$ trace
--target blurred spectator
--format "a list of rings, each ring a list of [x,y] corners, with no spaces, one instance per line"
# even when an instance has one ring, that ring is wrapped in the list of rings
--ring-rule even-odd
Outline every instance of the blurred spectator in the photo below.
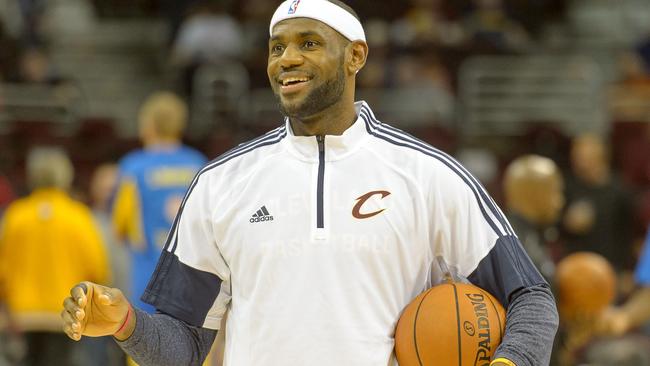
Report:
[[[220,3],[204,3],[197,6],[190,14],[181,25],[179,32],[173,46],[173,62],[183,65],[195,63],[217,62],[224,59],[240,59],[244,47],[241,28],[236,19],[229,15]]]
[[[402,17],[393,22],[391,32],[393,42],[399,46],[416,46],[429,45],[452,46],[460,45],[465,36],[462,27],[456,22],[448,18],[443,10],[444,0],[413,0],[410,7]]]
[[[181,25],[173,45],[171,59],[172,66],[179,69],[182,75],[183,89],[188,95],[191,91],[192,79],[195,69],[201,65],[208,63],[216,63],[233,59],[238,60],[242,58],[244,49],[242,29],[238,21],[227,13],[222,3],[201,3],[191,10],[190,14]]]
[[[394,78],[391,83],[393,96],[392,101],[385,101],[393,108],[400,111],[400,115],[391,116],[388,118],[403,122],[405,125],[423,123],[449,125],[453,120],[453,115],[455,104],[455,97],[452,92],[451,81],[451,76],[446,68],[434,55],[421,57],[403,56],[395,60],[391,74]]]
[[[502,0],[473,0],[474,9],[464,18],[463,26],[471,43],[476,47],[480,49],[500,51],[504,52],[511,51],[523,50],[529,45],[530,37],[523,26],[509,16],[505,8]]]
[[[605,313],[601,319],[601,327],[603,332],[613,335],[620,336],[646,323],[650,322],[650,226],[649,228],[646,237],[642,254],[636,266],[635,281],[640,288],[634,293],[630,297],[622,306],[610,309]]]
[[[18,72],[13,78],[7,81],[24,84],[32,87],[31,92],[37,100],[41,100],[45,104],[55,104],[60,105],[64,108],[71,110],[75,102],[79,101],[82,96],[81,91],[73,80],[61,75],[51,61],[50,57],[45,48],[39,48],[34,47],[23,50],[20,58],[18,68]],[[46,116],[45,120],[56,117]]]
[[[118,168],[116,164],[100,164],[94,171],[91,178],[89,193],[93,215],[100,228],[102,236],[107,247],[113,279],[111,286],[119,288],[128,293],[130,274],[130,259],[126,248],[116,239],[111,222],[110,213],[110,201],[111,195],[114,191],[117,181]],[[103,366],[124,366],[126,362],[125,354],[114,341],[106,337],[84,337],[82,340],[84,365]]]
[[[650,74],[642,59],[637,53],[629,52],[625,52],[619,56],[619,70],[620,76],[618,82],[613,84],[609,93],[609,105],[612,116],[615,121],[641,121],[650,122],[650,106],[647,104],[650,99]]]
[[[613,131],[612,138],[616,153],[616,160],[626,183],[631,185],[634,189],[642,190],[650,186],[650,102],[650,68],[639,54],[631,51],[625,51],[619,55],[618,60],[619,79],[612,84],[608,96],[609,109],[613,120]]]
[[[87,0],[60,0],[56,1],[48,0],[28,0],[42,2],[42,15],[39,20],[38,29],[39,36],[48,43],[58,40],[74,37],[80,34],[86,34],[95,31],[96,22],[95,15],[95,10],[91,2]],[[129,5],[136,5],[137,1],[131,1]],[[40,45],[46,42],[41,42],[36,45]],[[33,46],[31,43],[27,45]]]
[[[594,135],[586,134],[573,138],[571,150],[571,172],[566,181],[566,190],[567,206],[563,217],[564,241],[566,252],[585,251],[593,251],[606,257],[618,272],[628,269],[633,262],[632,245],[632,236],[633,208],[631,194],[611,170],[610,165],[608,148],[602,139]]]
[[[549,282],[553,279],[554,271],[554,264],[552,260],[549,245],[557,240],[557,230],[554,226],[560,216],[564,205],[563,180],[560,170],[552,160],[538,155],[525,155],[514,160],[506,170],[504,178],[504,188],[508,218],[524,247],[536,266]]]
[[[73,180],[73,168],[67,156],[62,150],[54,148],[37,148],[30,152],[27,159],[27,178],[32,190],[28,197],[17,200],[8,207],[3,218],[0,234],[0,299],[5,302],[20,328],[24,331],[27,344],[26,365],[83,365],[75,360],[77,344],[69,341],[63,332],[60,314],[62,306],[59,300],[67,295],[70,287],[79,282],[90,279],[107,284],[110,272],[102,239],[89,209],[81,203],[71,199],[67,192]]]
[[[139,117],[140,138],[144,148],[130,153],[120,161],[118,186],[114,201],[112,217],[115,230],[119,238],[127,241],[131,256],[130,301],[141,309],[151,312],[155,310],[152,306],[139,300],[142,295],[155,268],[168,233],[186,191],[194,175],[205,163],[205,158],[197,151],[180,143],[187,121],[187,105],[177,96],[168,92],[158,92],[150,96],[141,107]]]
[[[111,220],[111,209],[110,204],[112,194],[114,193],[117,185],[118,173],[118,165],[111,163],[105,163],[98,166],[94,171],[91,178],[89,190],[89,195],[93,214],[99,225],[110,255],[113,277],[112,286],[122,289],[125,293],[129,293],[130,271],[130,259],[126,250],[116,237]]]
[[[639,334],[634,334],[634,330],[650,323],[650,228],[645,241],[643,252],[636,267],[635,280],[639,287],[622,305],[610,308],[601,314],[596,323],[598,332],[603,335],[616,338],[606,338],[591,345],[585,353],[585,361],[591,364],[600,364],[628,366],[650,366],[650,337],[643,337]],[[647,327],[644,333],[648,334]]]
[[[35,48],[27,48],[22,54],[20,59],[18,79],[15,81],[26,83],[45,84],[54,86],[58,85],[64,81],[62,77],[60,76],[51,63],[48,55],[43,49]]]
[[[576,42],[593,48],[598,47],[607,47],[604,49],[614,49],[621,46],[627,46],[634,43],[645,32],[649,30],[648,25],[648,3],[644,0],[621,0],[612,2],[608,0],[569,0],[567,8],[567,21],[571,28],[570,32],[577,36]]]

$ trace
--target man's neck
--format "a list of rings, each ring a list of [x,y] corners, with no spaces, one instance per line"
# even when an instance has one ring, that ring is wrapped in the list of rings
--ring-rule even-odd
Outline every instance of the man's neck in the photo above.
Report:
[[[329,107],[310,117],[301,119],[290,117],[291,128],[296,136],[313,136],[336,135],[342,135],[357,119],[356,111],[354,103],[345,103],[342,105],[334,105]]]
[[[147,149],[161,147],[175,147],[181,144],[180,139],[174,138],[169,138],[155,137],[157,138],[143,139],[143,146]]]

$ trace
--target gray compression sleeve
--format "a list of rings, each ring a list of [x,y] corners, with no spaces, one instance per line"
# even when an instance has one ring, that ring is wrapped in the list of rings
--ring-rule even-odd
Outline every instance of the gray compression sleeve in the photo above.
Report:
[[[184,322],[165,314],[156,314],[152,315],[135,308],[136,326],[133,334],[126,341],[117,341],[118,345],[140,366],[200,366],[207,356],[218,331],[191,326]]]
[[[552,345],[558,327],[559,319],[554,299],[549,288],[543,284],[518,290],[512,297],[512,302],[508,308],[506,326],[506,335],[496,352],[494,358],[504,357],[512,361],[518,366],[544,366],[549,365]]]

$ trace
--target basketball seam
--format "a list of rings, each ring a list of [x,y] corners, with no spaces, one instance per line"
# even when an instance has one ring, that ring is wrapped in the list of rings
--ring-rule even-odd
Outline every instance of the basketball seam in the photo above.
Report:
[[[418,362],[420,366],[423,366],[421,359],[420,359],[418,347],[416,332],[417,328],[417,321],[420,308],[425,299],[431,292],[432,288],[427,291],[427,292],[423,297],[418,306],[416,310],[414,321],[413,332],[413,336],[416,355]]]
[[[460,317],[459,305],[457,291],[456,285],[452,283],[451,285],[453,286],[455,300],[456,306],[457,329],[458,349],[458,361],[459,366],[462,366],[462,352],[461,348]]]
[[[503,338],[501,325],[501,321],[498,310],[495,305],[491,298],[486,292],[481,289],[480,290],[490,302],[495,311],[496,316],[498,323],[499,334],[500,336],[499,343],[501,342]]]

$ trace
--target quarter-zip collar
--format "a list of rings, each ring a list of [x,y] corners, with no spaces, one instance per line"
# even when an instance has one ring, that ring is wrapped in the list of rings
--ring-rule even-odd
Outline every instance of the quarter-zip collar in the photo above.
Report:
[[[342,159],[356,151],[364,142],[368,136],[364,120],[359,116],[362,109],[371,110],[365,101],[355,102],[355,107],[357,114],[357,120],[341,135],[327,135],[325,139],[326,148],[325,161],[332,161]],[[319,158],[319,149],[317,139],[313,136],[296,136],[292,130],[288,117],[285,122],[288,133],[283,142],[290,152],[302,160],[314,162],[318,162]]]

